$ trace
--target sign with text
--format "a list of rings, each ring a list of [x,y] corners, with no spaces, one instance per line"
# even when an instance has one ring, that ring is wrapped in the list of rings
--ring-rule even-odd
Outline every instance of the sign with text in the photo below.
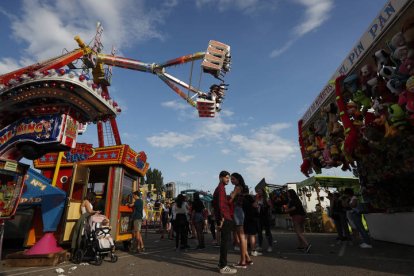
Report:
[[[45,116],[36,117],[30,118],[26,118],[15,122],[4,128],[0,132],[0,153],[4,152],[11,145],[17,142],[30,141],[38,144],[56,142],[58,141],[60,133],[61,133],[62,119],[61,115],[47,115]]]

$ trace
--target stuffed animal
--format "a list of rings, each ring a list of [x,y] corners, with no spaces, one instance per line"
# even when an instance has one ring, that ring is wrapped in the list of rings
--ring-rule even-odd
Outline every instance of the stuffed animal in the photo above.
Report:
[[[404,38],[406,44],[409,50],[408,58],[409,57],[414,57],[413,55],[414,53],[414,17],[410,17],[412,18],[409,18],[404,22],[402,27],[402,31],[401,31]]]
[[[410,58],[405,58],[398,68],[398,73],[404,80],[408,79],[411,75],[414,75],[414,59]]]
[[[396,64],[401,64],[401,62],[407,58],[408,50],[407,45],[406,47],[406,42],[402,33],[403,32],[399,32],[394,35],[389,44],[389,46],[392,52],[392,57]]]
[[[359,106],[362,106],[362,112],[364,115],[366,111],[372,106],[370,98],[366,96],[362,90],[357,90],[353,95],[353,101],[359,104]]]
[[[322,118],[320,118],[314,122],[315,135],[318,136],[322,137],[326,135],[327,128],[327,124],[325,120]]]
[[[337,106],[340,113],[340,117],[344,127],[345,131],[344,130],[346,137],[343,146],[344,150],[342,151],[346,157],[350,159],[357,145],[358,141],[358,135],[357,130],[355,126],[351,120],[347,112],[345,105],[344,98],[343,100],[342,84],[346,78],[343,76],[339,76],[335,81],[335,90]]]
[[[390,127],[385,135],[385,137],[391,137],[395,136],[400,132],[406,129],[407,125],[406,114],[398,104],[394,104],[390,106],[389,106],[388,110],[389,116]]]
[[[331,156],[331,152],[329,143],[327,143],[322,153],[325,165],[326,168],[330,168],[334,166],[335,164],[335,162]]]
[[[388,80],[394,77],[395,77],[395,75],[396,67],[388,66],[383,66],[379,71],[379,75],[384,78],[382,79]]]
[[[397,48],[401,47],[406,46],[406,42],[402,32],[397,32],[392,38],[389,45],[392,51],[394,52]]]
[[[330,135],[333,131],[334,125],[338,120],[337,110],[337,106],[333,102],[329,104],[322,108],[322,113],[323,111],[326,115],[328,123],[328,132]]]
[[[368,81],[374,78],[376,78],[377,74],[377,73],[374,69],[374,68],[371,64],[367,64],[363,66],[360,71],[360,75],[361,89],[365,91],[366,90],[371,94],[370,86],[368,85]]]
[[[352,119],[351,121],[354,126],[359,127],[363,124],[362,123],[363,118],[358,106],[355,102],[351,101],[349,101],[346,105],[346,110],[348,115],[350,119]]]
[[[364,138],[368,141],[372,143],[376,143],[380,141],[384,136],[385,134],[384,127],[381,125],[376,125],[375,121],[377,117],[374,113],[368,112],[365,115],[364,126],[362,132]]]
[[[380,104],[388,104],[395,103],[397,100],[397,96],[392,93],[387,87],[387,83],[381,78],[376,78],[378,79],[371,79],[368,83],[373,85],[372,91],[373,93],[372,94],[373,98],[378,100]]]
[[[304,158],[306,159],[303,159],[303,162],[300,167],[302,173],[307,177],[309,177],[312,172],[311,163],[309,159],[308,158]]]
[[[352,94],[356,92],[358,88],[358,75],[356,74],[352,74],[350,75],[344,79],[343,83],[345,91],[346,90],[352,93]]]
[[[406,82],[406,109],[409,114],[409,119],[412,125],[414,122],[414,76],[411,76]]]
[[[390,54],[385,51],[386,50],[380,49],[382,50],[378,50],[373,56],[374,59],[377,66],[377,72],[379,72],[383,66],[386,66],[391,64],[390,59]]]

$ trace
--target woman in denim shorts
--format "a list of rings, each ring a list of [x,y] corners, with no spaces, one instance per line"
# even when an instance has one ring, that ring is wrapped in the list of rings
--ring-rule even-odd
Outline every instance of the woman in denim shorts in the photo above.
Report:
[[[243,206],[244,196],[249,194],[249,190],[244,181],[243,177],[238,173],[233,173],[231,176],[231,183],[235,186],[233,191],[230,196],[231,200],[234,204],[234,210],[233,219],[235,224],[236,230],[236,234],[240,243],[240,251],[241,257],[239,263],[234,266],[240,268],[245,268],[252,263],[247,251],[247,240],[245,235],[243,226],[244,224],[244,215]]]

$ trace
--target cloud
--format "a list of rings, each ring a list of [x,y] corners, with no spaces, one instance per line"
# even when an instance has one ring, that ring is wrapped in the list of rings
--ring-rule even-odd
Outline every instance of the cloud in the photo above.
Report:
[[[333,7],[333,0],[295,0],[296,3],[305,7],[305,16],[303,20],[293,29],[293,37],[285,43],[282,47],[274,49],[270,54],[270,57],[273,58],[277,57],[289,49],[293,44],[297,40],[304,35],[316,29],[320,26],[329,18],[329,14]]]
[[[121,1],[103,0],[44,1],[34,0],[27,0],[22,2],[21,12],[14,14],[6,13],[11,22],[12,38],[26,47],[22,53],[26,59],[44,59],[53,57],[61,54],[63,49],[71,50],[78,47],[73,38],[78,35],[88,43],[95,35],[97,21],[101,22],[104,29],[102,40],[109,54],[111,45],[126,47],[151,39],[164,40],[164,35],[156,29],[161,24],[165,23],[164,19],[177,4],[177,0],[171,0],[165,1],[155,9],[151,9],[146,6],[144,0],[125,0]],[[18,61],[11,61],[9,57],[1,60],[3,65],[23,65]],[[6,14],[3,9],[1,13]]]
[[[184,163],[189,161],[195,157],[194,155],[185,155],[181,153],[178,153],[173,155],[176,159]]]
[[[294,31],[296,35],[300,37],[313,30],[319,27],[324,22],[329,18],[329,13],[333,6],[333,0],[297,0],[298,3],[306,7],[305,19],[302,23],[295,27]]]
[[[221,110],[219,114],[224,117],[230,117],[234,115],[234,112],[229,110]]]
[[[192,132],[185,134],[174,132],[166,132],[151,136],[146,139],[152,146],[162,148],[173,148],[178,146],[191,147],[194,142],[202,140],[210,141],[213,137],[215,142],[222,140],[231,135],[230,131],[237,126],[235,124],[231,124],[225,123],[220,117],[216,117],[203,122],[202,122],[200,127],[197,128]]]
[[[6,73],[16,70],[21,67],[18,61],[15,60],[11,58],[4,58],[0,60],[0,75]]]
[[[147,140],[152,146],[162,148],[173,148],[177,146],[190,147],[191,147],[196,138],[192,136],[178,133],[176,132],[165,132],[154,136],[148,137]]]
[[[200,129],[199,129],[197,134],[203,137],[207,137],[211,138],[212,137],[220,139],[220,137],[223,137],[227,135],[230,135],[229,131],[236,127],[236,125],[234,124],[225,123],[220,117],[215,117],[215,118],[204,121]]]
[[[279,134],[281,131],[290,127],[290,125],[285,123],[277,123],[254,130],[250,136],[240,135],[235,135],[231,137],[230,141],[236,145],[242,153],[243,157],[239,161],[240,163],[248,165],[245,170],[251,179],[260,179],[265,177],[273,180],[276,176],[276,170],[278,165],[288,159],[294,157],[298,150],[296,144],[296,143],[282,138]]]
[[[124,139],[128,141],[136,141],[139,137],[139,135],[135,133],[123,132],[121,135],[121,139]]]
[[[247,14],[251,14],[260,11],[273,9],[277,7],[277,0],[268,0],[264,1],[256,0],[196,0],[196,6],[199,8],[203,8],[206,6],[211,6],[217,8],[221,13],[228,10],[233,9],[239,10]]]
[[[171,100],[173,101],[169,101],[161,103],[161,106],[169,108],[175,110],[179,110],[179,111],[188,109],[190,106],[181,102],[175,101],[177,100]]]
[[[283,47],[276,49],[275,49],[271,52],[270,57],[273,58],[277,57],[289,49],[296,39],[292,39],[288,41],[287,41]]]
[[[228,155],[231,151],[228,149],[222,149],[221,151],[224,155]]]

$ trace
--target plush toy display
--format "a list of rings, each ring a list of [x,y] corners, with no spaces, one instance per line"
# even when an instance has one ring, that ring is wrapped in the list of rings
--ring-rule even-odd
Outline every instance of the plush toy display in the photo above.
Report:
[[[341,170],[351,170],[360,180],[363,192],[367,195],[372,205],[378,208],[385,208],[398,205],[410,206],[414,197],[414,188],[411,186],[414,180],[414,16],[403,24],[401,31],[391,36],[387,44],[388,48],[376,50],[371,63],[364,64],[357,68],[348,75],[339,76],[335,81],[335,102],[329,102],[320,108],[320,117],[315,119],[309,128],[303,134],[300,126],[302,161],[301,170],[308,177],[313,171],[318,174],[323,169],[342,166]],[[399,201],[391,200],[389,195],[394,195]],[[395,192],[400,188],[400,193]]]
[[[335,81],[335,103],[329,102],[320,109],[320,118],[314,120],[312,125],[301,145],[304,150],[301,170],[307,177],[312,171],[311,167],[316,173],[320,173],[322,168],[329,168],[342,166],[342,170],[352,170],[359,178],[363,189],[368,195],[373,206],[390,206],[401,205],[410,206],[414,197],[414,190],[411,186],[414,180],[414,16],[405,22],[400,32],[394,34],[387,43],[388,49],[375,50],[372,62],[357,68],[348,75],[339,76]],[[400,201],[396,202],[385,195],[395,194],[399,188],[401,192],[396,196]]]

